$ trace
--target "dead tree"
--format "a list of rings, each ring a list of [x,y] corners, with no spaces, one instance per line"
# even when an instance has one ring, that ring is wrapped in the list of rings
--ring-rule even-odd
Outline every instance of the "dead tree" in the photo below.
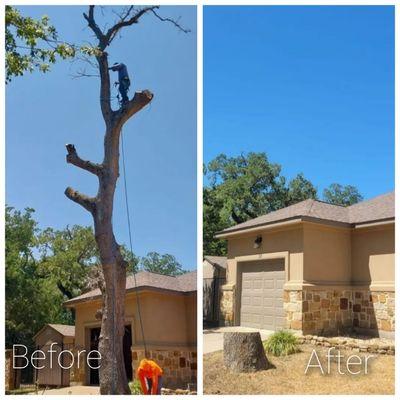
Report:
[[[121,29],[138,23],[142,16],[149,13],[161,20],[170,22],[186,33],[175,20],[161,17],[157,12],[158,6],[149,6],[138,8],[131,6],[126,8],[123,13],[118,14],[119,19],[109,30],[102,30],[96,22],[94,14],[95,6],[89,6],[88,13],[83,15],[97,40],[96,58],[100,77],[100,106],[105,125],[104,146],[104,157],[101,164],[83,160],[78,154],[73,144],[66,145],[67,153],[66,159],[68,163],[72,164],[97,176],[99,184],[97,194],[94,198],[83,194],[69,187],[65,191],[65,195],[91,213],[93,218],[95,237],[98,246],[104,279],[104,284],[102,288],[103,301],[101,317],[101,332],[99,344],[99,350],[101,354],[100,383],[100,394],[130,394],[124,365],[123,346],[125,303],[126,271],[127,263],[122,256],[120,247],[115,238],[112,222],[114,194],[119,173],[119,150],[121,130],[125,123],[138,112],[151,102],[153,94],[147,90],[135,93],[133,98],[117,110],[112,110],[110,95],[110,82],[108,56],[106,50]]]

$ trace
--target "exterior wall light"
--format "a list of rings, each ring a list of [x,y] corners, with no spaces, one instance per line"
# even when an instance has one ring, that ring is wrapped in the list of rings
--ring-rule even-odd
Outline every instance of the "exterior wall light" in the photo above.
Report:
[[[255,249],[260,248],[260,247],[262,243],[262,236],[257,236],[257,237],[254,242],[254,247]]]

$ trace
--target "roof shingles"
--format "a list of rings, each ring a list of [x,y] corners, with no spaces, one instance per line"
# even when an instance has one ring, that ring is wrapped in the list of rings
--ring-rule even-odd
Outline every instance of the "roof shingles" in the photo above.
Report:
[[[176,277],[153,273],[146,271],[141,271],[136,274],[136,285],[135,283],[135,279],[133,275],[128,276],[126,282],[126,290],[131,291],[137,288],[150,288],[162,290],[186,293],[196,291],[197,289],[197,272],[195,271],[189,272]],[[100,289],[96,289],[64,302],[64,305],[69,306],[80,302],[92,300],[100,297],[101,295]]]
[[[285,221],[297,218],[308,218],[334,222],[335,223],[351,225],[360,224],[375,221],[395,219],[394,191],[374,198],[370,200],[359,203],[346,207],[327,203],[316,200],[309,199],[250,220],[223,230],[218,234],[223,234],[246,229]]]

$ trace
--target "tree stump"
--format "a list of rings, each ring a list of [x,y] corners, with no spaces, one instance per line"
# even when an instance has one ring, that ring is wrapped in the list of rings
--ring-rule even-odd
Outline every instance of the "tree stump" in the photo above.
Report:
[[[264,370],[269,368],[269,364],[262,344],[261,337],[259,332],[226,332],[224,335],[224,345],[223,349],[224,355],[224,365],[235,372],[252,372],[260,370]]]

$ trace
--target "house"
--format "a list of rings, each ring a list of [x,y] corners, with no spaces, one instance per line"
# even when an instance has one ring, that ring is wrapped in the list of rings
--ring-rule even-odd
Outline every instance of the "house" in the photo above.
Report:
[[[175,388],[186,388],[189,383],[195,384],[197,373],[197,342],[196,333],[197,311],[197,276],[196,271],[174,277],[142,271],[136,274],[136,283],[133,276],[127,276],[125,311],[124,361],[128,380],[132,381],[139,363],[145,355],[144,341],[150,357],[157,362],[164,371],[163,382],[166,387]],[[89,351],[98,349],[101,321],[101,294],[99,289],[83,294],[65,302],[65,306],[74,310],[75,318],[74,337],[70,349],[76,360],[79,352],[85,357]],[[66,378],[62,381],[62,385],[99,385],[98,369],[88,368],[85,360],[80,359],[79,367],[77,361],[69,371],[69,383]],[[137,303],[138,295],[144,335],[143,339]],[[44,335],[44,330],[35,335],[39,338]],[[53,334],[53,338],[60,342],[60,337]]]
[[[395,282],[395,197],[393,192],[347,207],[334,205],[310,199],[242,223],[219,232],[215,237],[227,240],[228,249],[227,264],[227,284],[223,286],[220,307],[221,319],[225,325],[239,325],[270,330],[289,328],[307,334],[335,334],[345,331],[352,330],[382,337],[394,337],[395,321],[395,302],[394,298]]]
[[[221,287],[226,282],[226,270],[227,258],[218,256],[205,256],[203,263],[203,326],[215,326],[219,325],[219,307]]]

